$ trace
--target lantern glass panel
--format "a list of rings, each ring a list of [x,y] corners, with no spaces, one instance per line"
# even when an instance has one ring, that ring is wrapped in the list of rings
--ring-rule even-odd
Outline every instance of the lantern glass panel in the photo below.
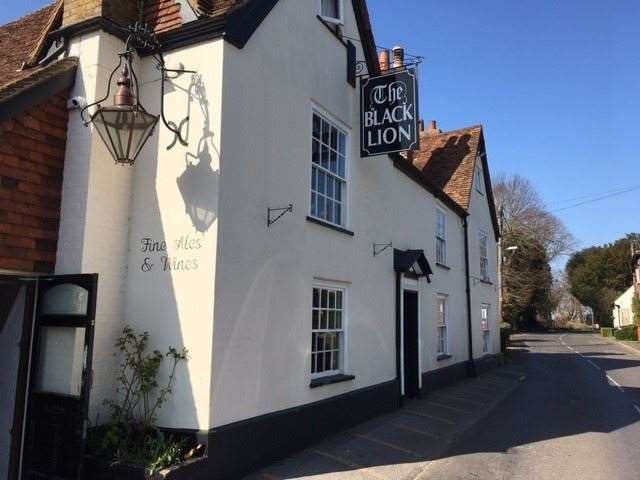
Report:
[[[159,117],[150,114],[136,107],[112,107],[110,108],[99,108],[92,118],[95,127],[110,153],[117,163],[133,164],[145,143],[151,135]]]

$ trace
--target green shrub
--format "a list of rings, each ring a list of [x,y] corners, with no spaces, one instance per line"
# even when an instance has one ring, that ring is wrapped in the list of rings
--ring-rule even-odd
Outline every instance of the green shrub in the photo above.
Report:
[[[503,322],[500,326],[500,338],[501,352],[506,353],[511,333],[511,327],[509,323]]]
[[[617,340],[630,341],[638,341],[637,330],[639,328],[633,325],[629,325],[621,328],[621,329],[615,331],[615,337]]]
[[[632,302],[632,308],[634,323],[634,325],[639,326],[640,326],[640,296],[638,295],[634,295]]]
[[[610,327],[602,327],[601,329],[601,333],[603,337],[613,337],[614,335],[614,329]]]

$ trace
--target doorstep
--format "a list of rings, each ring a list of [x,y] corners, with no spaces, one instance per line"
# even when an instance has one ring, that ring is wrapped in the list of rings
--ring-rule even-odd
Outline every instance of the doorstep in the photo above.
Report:
[[[351,479],[384,480],[415,479],[429,466],[430,462],[438,458],[453,441],[488,414],[525,379],[521,371],[516,365],[507,365],[492,370],[476,378],[463,380],[449,387],[432,392],[420,399],[406,401],[404,407],[394,412],[377,417],[349,430],[331,437],[305,450],[271,465],[245,478],[245,480],[288,480],[311,477],[315,480]]]

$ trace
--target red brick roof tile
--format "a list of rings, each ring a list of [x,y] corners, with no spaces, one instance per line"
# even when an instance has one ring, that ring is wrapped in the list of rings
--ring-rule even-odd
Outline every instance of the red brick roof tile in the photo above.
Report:
[[[477,126],[471,127],[444,133],[422,133],[421,138],[421,150],[414,155],[413,163],[436,187],[444,192],[464,209],[468,211],[473,183],[476,160],[482,137],[482,126]]]

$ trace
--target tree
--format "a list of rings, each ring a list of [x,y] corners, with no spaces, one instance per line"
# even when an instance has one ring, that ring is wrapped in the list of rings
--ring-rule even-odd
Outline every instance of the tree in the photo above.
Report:
[[[552,282],[551,263],[560,256],[570,252],[574,244],[573,238],[559,219],[546,210],[540,196],[531,182],[525,178],[517,176],[500,176],[495,183],[494,194],[501,221],[502,243],[505,248],[502,270],[503,288],[503,318],[514,326],[522,317],[530,322],[549,322],[554,305],[552,301],[551,292]]]
[[[640,234],[629,234],[613,243],[602,246],[590,247],[577,252],[572,255],[566,267],[566,271],[571,287],[571,293],[577,297],[582,303],[593,308],[595,320],[602,325],[612,325],[613,319],[612,313],[615,299],[631,286],[633,276],[630,253],[632,241],[640,241]]]

